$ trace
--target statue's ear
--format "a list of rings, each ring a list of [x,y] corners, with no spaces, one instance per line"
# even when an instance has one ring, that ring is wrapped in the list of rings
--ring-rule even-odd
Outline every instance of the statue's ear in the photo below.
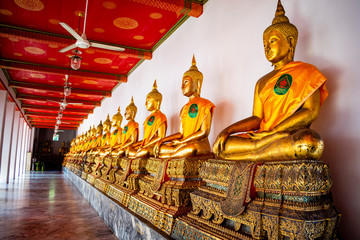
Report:
[[[201,88],[201,83],[200,79],[197,79],[197,87],[198,93],[200,96]]]
[[[294,48],[295,46],[295,41],[294,37],[290,36],[290,38],[289,36],[287,40],[291,48]]]

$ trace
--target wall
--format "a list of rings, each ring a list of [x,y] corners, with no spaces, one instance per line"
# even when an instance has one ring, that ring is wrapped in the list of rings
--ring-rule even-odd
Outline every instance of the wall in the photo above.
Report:
[[[162,111],[167,115],[169,123],[168,134],[177,132],[179,122],[178,116],[181,108],[187,101],[180,91],[182,75],[190,67],[192,54],[195,53],[198,69],[204,73],[202,96],[211,100],[216,106],[210,139],[213,143],[217,134],[225,127],[251,114],[254,85],[259,77],[272,70],[271,66],[265,59],[262,47],[262,34],[265,28],[269,26],[274,16],[277,1],[208,0],[204,8],[204,14],[198,19],[190,18],[154,52],[152,61],[146,61],[131,74],[127,83],[119,86],[113,93],[112,98],[106,99],[79,128],[80,133],[89,129],[90,124],[98,124],[100,120],[105,120],[107,114],[114,115],[119,104],[124,114],[124,109],[129,104],[132,94],[138,109],[136,120],[142,123],[148,114],[144,105],[146,94],[151,90],[154,79],[158,79],[158,89],[163,95]],[[283,4],[290,21],[298,27],[300,35],[295,56],[296,60],[312,63],[320,69],[328,78],[327,86],[330,93],[329,97],[322,107],[320,116],[312,127],[321,134],[325,142],[325,151],[321,159],[330,165],[332,171],[334,200],[336,205],[342,212],[341,231],[345,239],[360,239],[360,204],[360,191],[357,185],[360,181],[360,124],[360,109],[357,105],[360,73],[356,58],[359,54],[359,45],[360,29],[358,25],[360,21],[360,1],[356,0],[333,1],[321,0],[286,0]]]

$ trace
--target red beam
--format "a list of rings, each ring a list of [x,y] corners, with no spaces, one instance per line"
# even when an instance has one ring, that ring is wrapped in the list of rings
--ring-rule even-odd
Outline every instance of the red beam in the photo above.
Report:
[[[17,94],[16,97],[19,100],[33,100],[38,101],[47,102],[50,100],[56,101],[59,102],[63,101],[63,98],[49,97],[41,96],[37,96],[25,94]],[[77,99],[71,99],[67,98],[66,101],[69,103],[83,103],[83,105],[92,106],[101,106],[101,102],[97,102]]]
[[[61,86],[55,86],[40,84],[31,83],[27,82],[11,81],[9,83],[9,87],[16,88],[23,88],[30,89],[51,91],[56,92],[60,92],[62,95],[65,89]],[[111,91],[110,91],[88,90],[76,88],[71,88],[71,92],[74,94],[81,94],[93,96],[102,97],[111,97]]]
[[[43,128],[54,129],[54,126],[46,125],[33,125],[33,127],[38,128]],[[59,127],[59,130],[75,130],[79,127]]]
[[[26,111],[25,115],[29,116],[34,118],[34,116],[39,117],[55,117],[55,118],[59,115],[56,113],[41,113],[37,112],[33,113],[27,113]],[[63,118],[68,117],[66,118],[76,119],[80,120],[87,119],[87,115],[72,115],[64,113],[63,114]]]
[[[46,118],[33,118],[29,117],[28,120],[31,122],[42,122],[46,124],[54,124],[56,123],[56,119],[54,118],[50,119]],[[71,124],[78,125],[82,123],[82,121],[78,120],[70,120],[62,119],[63,121]]]
[[[47,106],[34,105],[28,104],[23,104],[21,108],[25,110],[37,109],[48,110],[53,110],[58,111],[59,109],[59,107]],[[93,113],[93,110],[88,109],[84,109],[73,107],[71,107],[67,106],[64,112],[66,112],[68,110],[70,112],[80,112],[89,114]]]
[[[190,16],[195,17],[199,17],[203,12],[203,5],[197,2],[186,0],[129,0],[131,1],[154,7],[173,12],[177,13],[178,17],[181,14]]]
[[[2,68],[9,69],[26,71],[35,72],[58,75],[63,76],[68,74],[69,75],[78,77],[83,78],[87,78],[95,80],[101,79],[102,80],[114,82],[118,83],[119,82],[127,82],[127,76],[123,75],[109,73],[95,72],[88,71],[79,69],[79,70],[69,70],[68,68],[62,67],[53,66],[36,64],[28,62],[23,62],[6,59],[0,59],[0,67]]]

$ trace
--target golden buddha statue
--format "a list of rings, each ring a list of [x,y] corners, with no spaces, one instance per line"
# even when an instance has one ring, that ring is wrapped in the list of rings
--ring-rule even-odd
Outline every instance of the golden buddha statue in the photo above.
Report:
[[[103,127],[102,121],[100,119],[100,122],[96,129],[96,131],[93,143],[92,144],[89,148],[91,154],[96,153],[97,153],[96,148],[100,146],[102,137]]]
[[[122,144],[121,143],[122,130],[121,125],[123,118],[120,112],[120,108],[119,106],[117,113],[112,117],[111,126],[115,129],[111,134],[109,141],[109,147],[103,151],[104,156],[106,156],[110,154],[114,146]]]
[[[218,157],[230,160],[265,161],[303,159],[319,159],[323,151],[323,142],[319,134],[310,129],[310,125],[318,117],[320,106],[328,95],[325,85],[326,79],[317,68],[312,65],[301,62],[294,62],[294,56],[298,33],[297,28],[289,21],[279,0],[273,23],[264,32],[263,37],[265,54],[267,59],[274,66],[274,70],[259,79],[255,87],[253,110],[252,116],[235,123],[226,128],[219,134],[213,147],[213,151]],[[230,136],[236,133],[242,134]]]
[[[115,176],[114,178],[114,173],[116,170],[119,164],[118,163],[118,158],[116,157],[112,157],[111,155],[113,147],[117,144],[121,144],[121,140],[122,132],[121,123],[123,118],[120,112],[120,107],[119,107],[117,112],[112,118],[111,124],[115,129],[111,134],[108,142],[109,144],[101,150],[100,155],[102,156],[103,160],[103,166],[101,170],[102,175],[101,177],[106,180],[111,180],[113,183]]]
[[[110,144],[111,131],[110,133],[111,126],[111,122],[108,114],[106,119],[103,124],[103,132],[102,137],[99,142],[98,145],[93,151],[94,153],[96,150],[96,153],[103,157],[107,152],[106,151],[107,148],[109,148]]]
[[[160,140],[154,145],[154,156],[161,158],[177,158],[208,154],[210,153],[210,145],[208,140],[208,136],[210,132],[212,117],[214,108],[214,104],[208,100],[200,97],[200,95],[203,79],[202,73],[197,68],[195,58],[193,55],[192,65],[189,70],[184,73],[182,81],[182,89],[183,95],[189,98],[189,102],[182,108],[180,115],[181,120],[179,132],[171,135]]]
[[[138,127],[138,123],[134,121],[137,112],[137,108],[134,103],[133,98],[132,98],[130,104],[126,107],[125,114],[124,113],[125,119],[129,121],[128,122],[126,126],[125,125],[122,132],[120,144],[115,144],[117,145],[113,146],[112,154],[118,156],[124,156],[126,151],[130,146],[138,141],[138,135],[139,131]]]
[[[144,126],[144,135],[143,140],[137,143],[132,145],[129,149],[128,153],[128,157],[133,158],[138,158],[145,157],[154,156],[153,152],[153,148],[156,143],[160,140],[165,137],[166,132],[167,128],[167,119],[165,115],[160,111],[160,108],[162,100],[162,95],[157,89],[157,84],[155,79],[152,90],[147,96],[145,105],[148,111],[152,112],[146,119],[143,124]]]

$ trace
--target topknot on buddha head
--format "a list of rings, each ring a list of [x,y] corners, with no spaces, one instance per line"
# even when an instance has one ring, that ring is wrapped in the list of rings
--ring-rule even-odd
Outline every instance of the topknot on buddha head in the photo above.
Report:
[[[298,31],[295,25],[291,24],[287,16],[285,16],[285,11],[282,5],[280,0],[278,2],[276,11],[275,16],[272,22],[272,23],[273,24],[266,28],[263,35],[264,35],[274,30],[276,30],[280,33],[289,41],[289,37],[291,37],[294,39],[293,48],[295,49],[298,37]]]
[[[196,65],[196,62],[195,57],[193,54],[192,65],[189,70],[184,73],[183,78],[187,77],[191,77],[191,79],[196,81],[197,85],[197,91],[199,95],[200,95],[203,79],[203,75],[198,69]]]

